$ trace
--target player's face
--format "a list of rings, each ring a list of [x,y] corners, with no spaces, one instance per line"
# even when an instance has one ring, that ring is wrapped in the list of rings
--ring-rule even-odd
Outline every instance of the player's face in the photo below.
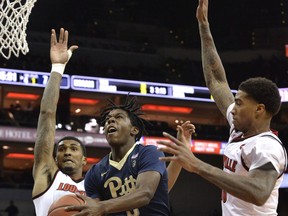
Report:
[[[235,127],[235,129],[244,133],[246,133],[255,129],[254,126],[254,122],[256,118],[256,114],[258,103],[254,100],[246,93],[240,90],[239,90],[235,96],[235,104],[231,112],[233,116],[233,123]]]
[[[111,146],[116,145],[124,145],[131,141],[133,142],[135,141],[134,134],[135,136],[135,131],[136,129],[138,134],[137,128],[133,127],[129,118],[127,112],[121,109],[113,109],[107,116],[105,120],[105,124],[104,131],[106,138],[108,142]]]
[[[64,173],[69,175],[76,172],[80,170],[82,171],[83,165],[87,164],[86,163],[86,159],[83,155],[82,147],[81,146],[77,141],[73,140],[63,140],[58,146],[56,157],[56,162],[58,166]]]

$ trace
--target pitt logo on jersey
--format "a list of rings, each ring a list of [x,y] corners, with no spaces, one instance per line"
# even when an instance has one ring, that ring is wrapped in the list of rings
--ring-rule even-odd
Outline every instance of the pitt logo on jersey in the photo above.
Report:
[[[124,183],[122,183],[121,179],[118,177],[112,177],[107,180],[104,184],[105,189],[106,188],[108,187],[110,191],[112,197],[114,198],[122,196],[126,194],[128,194],[136,189],[136,178],[135,180],[131,174],[130,176],[125,178]],[[134,209],[131,211],[127,211],[127,216],[135,216],[140,215],[139,211],[138,209]]]

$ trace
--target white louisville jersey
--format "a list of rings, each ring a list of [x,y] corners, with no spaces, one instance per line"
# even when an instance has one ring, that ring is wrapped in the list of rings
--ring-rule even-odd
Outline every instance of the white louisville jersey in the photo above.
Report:
[[[85,195],[84,183],[84,179],[80,179],[77,183],[69,177],[69,176],[58,170],[56,173],[50,186],[42,193],[33,198],[33,202],[35,207],[35,211],[37,216],[47,216],[49,208],[54,201],[58,199],[62,196],[73,193],[77,193],[80,194]]]
[[[257,206],[251,203],[246,202],[231,195],[222,190],[222,215],[225,216],[269,216],[277,215],[278,195],[278,190],[283,179],[283,173],[287,167],[287,154],[280,140],[272,131],[266,132],[247,138],[241,138],[241,133],[235,131],[232,122],[231,110],[232,110],[234,104],[229,106],[227,113],[227,118],[231,127],[231,133],[228,144],[224,151],[224,164],[223,171],[233,174],[247,176],[251,170],[256,169],[269,162],[271,162],[278,174],[278,178],[270,196],[264,205],[260,206]]]

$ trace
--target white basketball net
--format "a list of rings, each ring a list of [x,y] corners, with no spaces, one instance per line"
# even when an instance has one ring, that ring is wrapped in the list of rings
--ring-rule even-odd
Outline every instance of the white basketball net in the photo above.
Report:
[[[34,5],[37,0],[1,0],[0,7],[0,54],[8,60],[11,56],[11,52],[18,58],[20,50],[24,55],[29,51],[28,44],[26,40],[26,27],[29,20],[29,16]]]

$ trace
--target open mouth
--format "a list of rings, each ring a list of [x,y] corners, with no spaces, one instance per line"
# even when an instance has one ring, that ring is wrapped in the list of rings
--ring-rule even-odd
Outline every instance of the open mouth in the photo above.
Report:
[[[115,127],[111,126],[110,127],[109,126],[107,130],[108,134],[112,134],[116,132],[117,130]]]

